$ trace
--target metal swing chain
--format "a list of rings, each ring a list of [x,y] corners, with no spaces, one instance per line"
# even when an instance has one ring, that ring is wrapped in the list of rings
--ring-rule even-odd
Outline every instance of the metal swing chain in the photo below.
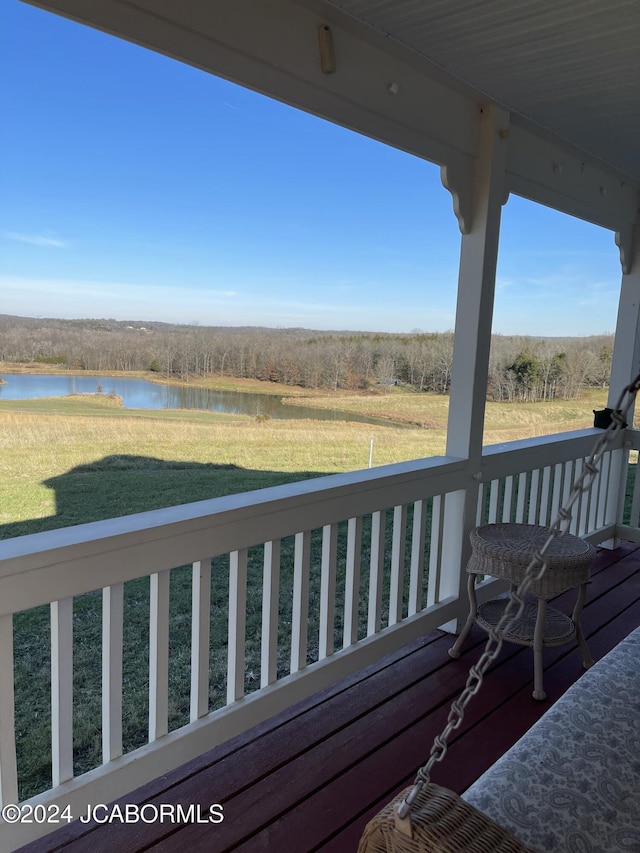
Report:
[[[581,473],[574,482],[569,497],[550,526],[550,534],[544,543],[534,555],[526,570],[524,578],[512,593],[501,617],[495,626],[488,628],[489,634],[483,653],[477,663],[471,667],[465,686],[459,697],[452,702],[446,725],[440,734],[435,737],[427,763],[418,770],[413,787],[409,793],[398,805],[397,814],[400,819],[405,819],[422,788],[430,782],[430,776],[433,766],[444,759],[448,749],[448,741],[451,735],[463,722],[465,710],[471,699],[481,688],[486,671],[499,654],[503,644],[503,634],[521,617],[524,607],[524,597],[531,585],[542,578],[548,567],[548,560],[544,557],[554,539],[566,533],[572,519],[571,509],[582,494],[588,491],[599,470],[598,466],[615,433],[624,427],[627,416],[640,389],[640,373],[622,392],[611,416],[611,422],[596,442],[590,456],[586,462]]]

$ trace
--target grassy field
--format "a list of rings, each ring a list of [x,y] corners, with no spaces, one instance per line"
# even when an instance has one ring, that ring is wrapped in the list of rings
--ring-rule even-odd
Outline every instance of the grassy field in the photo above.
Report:
[[[586,392],[580,400],[527,403],[487,403],[485,420],[484,443],[489,444],[593,426],[593,409],[605,407],[607,394],[605,389]],[[382,418],[420,428],[445,432],[449,408],[449,396],[419,393],[412,389],[392,387],[383,393],[356,395],[343,394],[305,399],[298,397],[285,398],[286,402],[295,405],[344,410],[375,418]]]
[[[127,411],[115,400],[102,395],[23,401],[0,401],[0,539],[328,474],[367,467],[372,438],[374,466],[444,453],[448,399],[394,388],[380,394],[352,395],[288,394],[290,401],[391,419],[404,425],[374,426],[350,422],[259,420],[255,418],[193,411]],[[20,791],[24,798],[50,785],[50,649],[48,608],[40,608],[15,616],[15,674]],[[94,592],[74,599],[74,763],[78,774],[100,763],[100,596]],[[125,751],[145,743],[147,701],[149,580],[144,578],[125,584],[124,731]],[[488,404],[485,443],[494,443],[592,425],[591,409],[604,405],[604,392],[577,402],[521,405]],[[176,567],[171,573],[170,658],[170,729],[188,722],[191,587],[189,567]],[[225,700],[227,647],[228,559],[214,560],[211,611],[210,708],[219,707]],[[249,565],[246,690],[255,690],[259,682],[261,580],[261,549],[251,549]],[[288,671],[293,541],[283,541],[280,605],[279,671]],[[317,622],[318,576],[314,571],[310,594],[309,662],[317,656]],[[209,386],[278,393],[283,391],[272,383],[239,383],[227,380]],[[338,581],[336,635],[340,633],[344,577],[341,567]],[[312,565],[319,564],[320,531],[312,532]],[[346,531],[340,527],[339,566],[344,564]],[[366,607],[366,591],[363,585],[361,600]],[[369,556],[363,547],[363,566]]]
[[[325,421],[259,421],[248,417],[184,411],[133,413],[107,405],[98,397],[13,402],[0,400],[0,536],[4,538],[30,532],[268,486],[309,476],[367,467],[371,438],[374,442],[373,459],[375,466],[444,452],[444,432]]]
[[[384,393],[361,396],[347,394],[295,396],[289,402],[354,412],[401,423],[405,428],[328,421],[259,421],[255,418],[184,410],[156,411],[124,410],[115,399],[100,395],[19,401],[0,401],[0,538],[11,536],[287,482],[307,476],[366,468],[372,438],[374,466],[444,453],[449,398],[393,388]],[[489,444],[589,426],[592,422],[591,409],[605,404],[603,391],[580,401],[527,404],[488,404],[484,442]],[[229,390],[245,389],[248,383],[226,380],[208,384]],[[267,394],[274,392],[274,383],[251,383],[252,393],[259,384]]]
[[[374,465],[442,452],[443,432],[321,421],[259,421],[254,418],[185,411],[128,412],[101,395],[76,398],[0,402],[0,536],[6,538],[84,522],[284,483],[306,477],[367,467],[371,437],[374,441]],[[14,617],[16,718],[21,797],[30,796],[50,785],[50,649],[48,608],[38,608]],[[96,766],[100,760],[100,594],[88,594],[74,599],[74,761],[76,774]],[[125,584],[124,739],[126,751],[145,743],[147,704],[149,581],[145,578]],[[191,593],[189,568],[178,567],[171,572],[170,683],[170,728],[175,729],[188,721],[188,703]],[[215,560],[211,611],[211,708],[219,707],[225,700],[227,656],[228,560]],[[250,555],[247,644],[247,691],[259,684],[261,569],[261,553],[255,548]],[[283,541],[279,654],[281,674],[288,668],[293,541]],[[309,659],[317,655],[317,627],[311,617]],[[314,565],[318,561],[320,536],[314,531],[312,545]],[[312,613],[319,593],[316,577],[311,583]],[[340,552],[344,553],[344,533],[341,529]]]

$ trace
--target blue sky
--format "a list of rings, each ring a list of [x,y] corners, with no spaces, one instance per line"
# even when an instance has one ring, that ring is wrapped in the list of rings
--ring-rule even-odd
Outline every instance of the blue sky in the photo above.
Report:
[[[453,329],[460,237],[449,194],[441,187],[438,167],[151,52],[13,0],[0,0],[1,152],[0,197],[0,312],[27,316],[98,317],[188,323],[392,331]],[[504,210],[493,330],[502,334],[579,335],[614,331],[621,270],[612,233],[512,197]]]

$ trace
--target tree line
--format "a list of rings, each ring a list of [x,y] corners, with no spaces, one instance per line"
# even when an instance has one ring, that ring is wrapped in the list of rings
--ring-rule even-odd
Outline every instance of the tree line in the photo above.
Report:
[[[90,371],[150,371],[168,378],[192,379],[197,377],[226,376],[257,379],[308,388],[362,390],[378,385],[406,384],[420,390],[446,394],[450,388],[453,353],[453,332],[404,334],[336,332],[250,327],[213,327],[104,320],[62,320],[23,318],[0,315],[0,360],[4,362],[27,362],[59,365],[61,369],[78,369]],[[491,345],[487,397],[497,401],[530,401],[577,398],[585,387],[606,387],[609,379],[613,341],[610,335],[575,338],[542,338],[493,335]]]

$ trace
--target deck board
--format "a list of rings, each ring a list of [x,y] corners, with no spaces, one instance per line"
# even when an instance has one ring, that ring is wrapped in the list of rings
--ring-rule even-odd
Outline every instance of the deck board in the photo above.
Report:
[[[171,853],[177,851],[278,850],[354,851],[367,819],[413,778],[417,763],[426,758],[434,735],[440,731],[448,713],[450,701],[463,687],[470,664],[479,657],[486,635],[474,627],[458,662],[447,657],[451,637],[436,631],[331,688],[123,798],[120,803],[224,803],[225,821],[221,825],[112,824],[99,827],[74,824],[22,849],[24,853],[108,851]],[[488,677],[487,685],[470,704],[463,725],[453,740],[446,760],[434,770],[433,781],[462,792],[540,717],[550,704],[536,702],[531,698],[533,667],[530,650],[506,643]],[[597,660],[640,623],[640,546],[623,543],[619,549],[598,552],[582,622],[593,657]],[[545,686],[551,702],[558,698],[584,671],[575,644],[545,650]],[[561,595],[556,604],[566,609],[572,606],[576,593]]]

